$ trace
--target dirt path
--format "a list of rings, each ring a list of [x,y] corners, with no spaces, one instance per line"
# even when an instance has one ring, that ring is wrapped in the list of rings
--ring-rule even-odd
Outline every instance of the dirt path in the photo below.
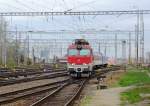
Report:
[[[90,80],[89,84],[86,86],[83,92],[83,96],[84,95],[81,101],[80,105],[76,105],[79,106],[120,106],[121,103],[120,98],[120,92],[122,92],[132,87],[119,87],[104,89],[103,90],[97,89],[97,79],[92,79],[94,80]],[[107,77],[105,81],[106,81],[106,85],[112,86],[112,82],[114,85],[121,75],[125,72],[119,71],[121,72],[114,73],[110,73],[112,74],[107,75]]]
[[[120,92],[122,92],[130,88],[128,87],[119,87],[117,88],[111,88],[103,90],[98,90],[93,92],[94,94],[91,101],[88,105],[89,106],[120,106],[121,102],[120,101]]]

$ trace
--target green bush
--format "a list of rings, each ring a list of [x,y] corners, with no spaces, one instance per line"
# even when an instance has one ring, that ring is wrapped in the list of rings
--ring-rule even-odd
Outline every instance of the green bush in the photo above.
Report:
[[[16,64],[13,58],[9,58],[7,62],[7,67],[12,68],[13,68],[17,65]]]

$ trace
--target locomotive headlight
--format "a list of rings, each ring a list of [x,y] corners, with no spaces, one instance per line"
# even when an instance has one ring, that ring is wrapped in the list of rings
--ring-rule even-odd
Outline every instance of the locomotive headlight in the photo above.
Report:
[[[88,65],[85,63],[83,63],[83,65]]]
[[[75,65],[75,63],[72,63],[72,65]]]

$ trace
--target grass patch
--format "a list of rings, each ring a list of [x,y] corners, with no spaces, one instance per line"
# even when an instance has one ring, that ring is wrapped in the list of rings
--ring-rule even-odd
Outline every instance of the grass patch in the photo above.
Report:
[[[125,92],[121,93],[121,100],[123,101],[123,105],[124,104],[127,102],[132,104],[140,101],[143,99],[140,95],[141,94],[146,94],[150,93],[150,85],[147,86],[139,87],[129,90]]]
[[[92,99],[92,97],[90,96],[85,96],[81,101],[80,106],[88,106]]]
[[[127,72],[123,75],[122,75],[120,80],[118,82],[119,85],[123,87],[132,85],[136,85],[136,88],[131,89],[125,92],[122,92],[121,94],[121,98],[122,102],[121,106],[125,106],[127,104],[131,104],[139,102],[145,99],[145,98],[140,95],[143,94],[150,94],[150,78],[148,74],[149,73],[149,69],[143,68],[144,67],[138,68],[139,69],[133,67],[129,67],[128,69],[127,67]]]
[[[143,70],[145,71],[129,71],[124,74],[126,75],[123,75],[121,79],[120,79],[118,83],[119,83],[119,85],[123,87],[126,86],[134,85],[145,84],[150,83],[150,78],[147,73],[147,71]]]
[[[119,83],[117,82],[116,82],[111,85],[110,86],[111,88],[120,87]]]

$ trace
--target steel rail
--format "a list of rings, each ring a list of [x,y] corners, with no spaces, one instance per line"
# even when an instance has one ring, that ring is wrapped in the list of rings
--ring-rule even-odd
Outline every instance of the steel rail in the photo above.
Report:
[[[58,88],[54,91],[43,98],[36,102],[30,105],[31,106],[39,106],[43,104],[46,100],[54,95],[66,86],[68,84],[66,84],[62,85],[62,86]]]
[[[3,94],[0,94],[0,106],[2,104],[6,104],[22,98],[33,95],[39,93],[45,92],[50,90],[58,88],[60,85],[69,81],[70,81],[70,79],[66,79],[66,80],[55,82],[47,84],[34,87],[21,90],[7,93]],[[27,93],[30,91],[32,93]],[[54,87],[51,87],[52,86]]]
[[[66,70],[64,69],[60,69],[58,70],[52,71],[54,70],[46,71],[36,71],[38,72],[34,71],[29,71],[29,72],[25,70],[21,72],[8,72],[0,73],[0,77],[3,78],[12,77],[23,76],[32,75],[39,74],[48,73],[61,72]]]
[[[37,76],[29,78],[17,79],[3,80],[0,81],[0,86],[4,86],[13,84],[26,82],[38,80],[47,79],[52,79],[53,78],[67,76],[68,74],[68,72],[66,71],[62,72],[60,72],[49,74],[50,75]]]
[[[73,81],[75,82],[67,83],[58,88],[54,91],[40,100],[30,105],[31,106],[40,106],[46,102],[47,101],[49,100],[47,99],[53,98],[51,97],[59,93],[59,90],[60,92],[63,88],[64,90],[64,87],[68,86],[75,83],[77,81]],[[75,99],[80,93],[82,90],[84,86],[86,81],[88,80],[86,78],[83,82],[82,80],[80,84],[79,83],[80,86],[77,90],[75,94],[73,94],[69,101],[65,104],[63,105],[66,106],[70,106],[70,104],[72,104]]]
[[[80,94],[85,85],[85,84],[87,80],[84,80],[81,84],[79,89],[78,90],[73,96],[64,106],[72,106],[73,104],[73,103]]]

